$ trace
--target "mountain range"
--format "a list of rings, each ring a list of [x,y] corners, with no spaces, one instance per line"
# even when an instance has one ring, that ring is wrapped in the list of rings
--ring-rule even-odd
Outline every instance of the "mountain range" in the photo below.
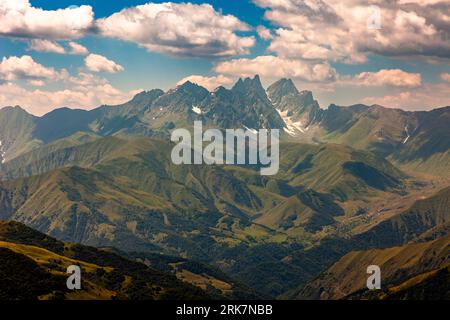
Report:
[[[450,106],[430,111],[410,112],[378,106],[355,105],[348,107],[332,105],[322,110],[310,91],[298,91],[290,79],[282,79],[268,87],[267,92],[262,86],[259,77],[241,79],[230,89],[220,87],[211,92],[189,81],[167,92],[157,89],[137,94],[130,102],[116,106],[102,106],[90,111],[63,108],[55,110],[41,117],[32,116],[19,107],[7,107],[0,110],[0,135],[3,161],[10,160],[26,152],[79,132],[85,132],[101,136],[133,136],[166,137],[171,129],[178,127],[191,127],[194,120],[202,120],[206,125],[221,128],[277,128],[284,130],[286,138],[293,138],[298,142],[335,143],[347,145],[357,149],[372,151],[389,158],[393,162],[421,171],[430,173],[445,172],[450,164],[448,150],[450,146],[449,141],[448,123],[450,118]],[[434,167],[434,163],[439,163],[438,168]]]
[[[39,231],[63,242],[102,248],[92,256],[104,254],[106,246],[123,259],[149,266],[176,277],[173,286],[188,282],[192,289],[201,289],[199,297],[255,298],[262,297],[307,298],[356,298],[407,297],[406,291],[362,292],[361,280],[366,270],[350,272],[353,278],[343,273],[354,260],[363,257],[363,263],[407,252],[414,258],[414,268],[404,268],[405,260],[395,258],[394,268],[403,270],[401,278],[389,273],[389,284],[393,286],[415,278],[414,287],[435,282],[433,277],[445,277],[447,265],[420,258],[435,243],[447,245],[450,215],[450,106],[429,111],[411,112],[374,105],[330,106],[326,109],[321,108],[311,92],[298,90],[290,79],[281,79],[264,90],[259,77],[241,79],[230,89],[220,87],[211,92],[189,81],[166,92],[156,89],[139,93],[129,102],[115,106],[104,106],[91,110],[57,109],[41,117],[33,116],[17,106],[0,109],[0,220],[20,222],[38,231],[18,231],[27,235]],[[205,128],[282,129],[280,149],[280,170],[276,176],[261,176],[255,166],[174,165],[170,159],[171,148],[170,133],[175,127],[191,129],[195,120],[202,120]],[[103,286],[101,290],[120,298],[136,298]],[[5,242],[38,247],[52,251],[41,243],[22,243],[6,237]],[[334,285],[330,277],[356,286]],[[22,257],[15,257],[37,270],[38,266]],[[425,299],[427,293],[402,286]],[[174,271],[173,265],[193,267]],[[15,245],[4,245],[9,250]]]

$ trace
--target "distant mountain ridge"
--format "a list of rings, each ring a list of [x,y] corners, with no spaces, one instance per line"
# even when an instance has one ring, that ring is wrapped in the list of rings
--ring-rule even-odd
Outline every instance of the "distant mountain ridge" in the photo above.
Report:
[[[202,120],[206,127],[227,128],[277,128],[284,132],[283,139],[312,143],[325,143],[329,142],[345,144],[356,148],[375,152],[411,169],[434,174],[442,174],[450,169],[450,130],[448,124],[450,120],[450,106],[430,111],[411,112],[377,106],[356,105],[348,107],[331,105],[326,109],[320,108],[311,91],[298,91],[291,79],[281,79],[263,90],[259,76],[253,78],[240,79],[231,89],[220,87],[211,92],[189,81],[167,92],[157,89],[141,92],[128,102],[117,106],[104,106],[88,111],[63,108],[55,110],[41,117],[32,116],[19,107],[9,107],[0,109],[0,161],[7,161],[35,148],[72,135],[80,131],[102,136],[118,135],[125,136],[133,136],[168,137],[172,129],[182,127],[191,128],[194,120]]]

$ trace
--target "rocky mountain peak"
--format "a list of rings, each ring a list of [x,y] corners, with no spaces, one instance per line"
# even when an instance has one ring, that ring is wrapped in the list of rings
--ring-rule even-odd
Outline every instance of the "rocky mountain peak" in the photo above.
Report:
[[[275,103],[276,103],[280,102],[283,97],[289,95],[296,94],[300,93],[299,92],[291,79],[282,78],[268,87],[267,92],[270,99]]]
[[[313,105],[315,102],[312,91],[304,90],[300,92],[300,96],[302,99],[303,104],[304,106]]]
[[[254,78],[248,78],[242,79],[240,78],[233,87],[231,91],[240,92],[250,92],[248,91],[259,93],[264,93],[265,91],[261,83],[260,77],[257,75],[255,75]]]
[[[148,101],[150,101],[150,102],[154,100],[160,96],[164,94],[164,91],[160,89],[152,89],[154,90],[147,91],[143,91],[137,94],[132,98],[131,102],[134,103],[144,103]]]

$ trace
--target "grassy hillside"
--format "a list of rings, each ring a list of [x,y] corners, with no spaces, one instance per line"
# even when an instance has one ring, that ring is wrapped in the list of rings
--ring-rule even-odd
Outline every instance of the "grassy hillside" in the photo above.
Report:
[[[16,220],[63,240],[101,247],[113,245],[123,250],[158,251],[214,264],[233,274],[244,283],[268,295],[278,295],[313,276],[312,266],[319,267],[315,260],[307,261],[291,260],[289,250],[301,251],[302,246],[313,244],[324,226],[332,225],[344,215],[354,216],[354,210],[346,211],[346,202],[361,199],[374,202],[381,194],[402,192],[405,176],[388,162],[369,153],[338,145],[318,146],[289,143],[282,145],[280,173],[272,177],[261,177],[257,168],[232,166],[175,166],[170,159],[171,144],[157,139],[112,137],[98,138],[80,133],[35,150],[4,164],[2,172],[6,180],[0,183],[0,205],[2,218]],[[284,253],[263,263],[258,263],[267,247],[272,252],[279,251]],[[266,273],[268,265],[279,270],[277,274]],[[360,162],[367,163],[366,167],[348,166]],[[263,276],[270,276],[270,281],[261,280]],[[330,182],[328,176],[333,177],[334,183]],[[378,178],[370,182],[372,175]]]
[[[428,242],[383,249],[373,249],[365,251],[356,251],[348,253],[317,278],[296,294],[296,298],[321,299],[342,299],[365,290],[367,277],[366,268],[370,265],[377,265],[381,268],[382,289],[390,298],[400,298],[405,295],[407,290],[415,290],[421,285],[425,286],[425,281],[434,282],[430,277],[444,277],[450,264],[449,250],[450,246],[450,235]],[[422,290],[423,298],[428,299],[428,294],[433,295],[431,284],[426,294]]]
[[[356,149],[372,151],[382,156],[386,156],[397,165],[412,171],[417,171],[438,176],[447,176],[450,171],[450,131],[448,125],[450,118],[450,107],[441,108],[430,111],[412,112],[406,112],[402,110],[385,108],[376,105],[374,106],[356,105],[348,107],[340,107],[333,105],[328,108],[327,112],[323,112],[320,126],[323,131],[319,139],[328,142],[348,145]]]
[[[206,265],[182,258],[146,253],[125,253],[112,248],[98,249],[76,244],[64,243],[16,222],[0,222],[0,279],[7,281],[0,291],[0,297],[7,299],[125,299],[203,299],[208,298],[233,299],[254,299],[262,296],[219,271]],[[65,271],[68,265],[78,265],[82,268],[83,291],[71,291],[66,288],[67,275]],[[14,285],[14,279],[21,279],[19,287]],[[16,272],[19,265],[20,273]]]
[[[417,125],[417,120],[414,113],[406,112],[402,110],[385,108],[376,105],[374,106],[356,105],[348,107],[340,107],[332,105],[324,115],[321,124],[327,133],[325,140],[336,143],[345,144],[353,147],[359,149],[375,151],[381,155],[388,155],[397,150],[408,135],[405,128],[409,128],[410,133]]]
[[[8,107],[0,109],[0,139],[1,143],[0,150],[0,161],[7,161],[15,157],[41,145],[42,143],[37,139],[33,137],[33,131],[35,127],[35,122],[36,118],[19,107]]]
[[[348,299],[362,299],[385,300],[450,300],[450,264],[441,268],[420,274],[405,280],[398,284],[393,284],[388,288],[383,290],[371,291],[363,290],[345,298]]]
[[[431,237],[440,233],[447,234],[446,231],[450,223],[450,188],[445,188],[429,198],[418,200],[408,209],[398,214],[388,218],[373,222],[365,226],[364,231],[360,231],[353,237],[358,241],[367,245],[375,247],[383,247],[403,244],[415,239]]]
[[[402,189],[401,179],[406,176],[386,160],[371,153],[357,150],[341,145],[334,144],[320,145],[296,144],[284,144],[281,149],[281,157],[280,176],[289,181],[290,185],[306,185],[314,190],[331,193],[341,201],[352,199],[364,199],[383,191]]]
[[[205,299],[209,297],[205,291],[181,281],[174,276],[148,267],[144,264],[127,260],[115,254],[89,247],[65,243],[53,239],[15,222],[0,222],[0,253],[2,257],[0,265],[0,277],[2,284],[0,291],[0,296],[6,300],[25,299]],[[71,265],[79,265],[82,271],[82,290],[76,291],[69,291],[65,285],[67,279],[66,268]]]
[[[417,128],[408,141],[396,152],[390,157],[394,162],[399,164],[410,170],[424,172],[438,176],[448,176],[450,171],[450,132],[449,128],[450,116],[450,107],[446,107],[426,112],[421,112],[417,114],[419,121]]]

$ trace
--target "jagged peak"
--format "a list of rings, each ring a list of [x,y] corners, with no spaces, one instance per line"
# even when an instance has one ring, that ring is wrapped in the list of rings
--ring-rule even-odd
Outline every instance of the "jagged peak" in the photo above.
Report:
[[[228,89],[227,89],[223,86],[222,85],[217,87],[214,89],[214,92],[226,91],[224,90],[228,91]]]
[[[300,91],[300,94],[303,95],[308,96],[306,95],[313,96],[312,91],[307,90],[304,90]]]
[[[292,80],[287,78],[282,78],[274,83],[268,87],[268,92],[274,91],[272,92],[278,91],[284,93],[284,94],[297,93],[299,92]]]
[[[232,91],[228,89],[223,86],[221,86],[217,87],[214,91],[214,94],[221,96],[219,95],[227,95],[232,94]]]
[[[0,112],[11,112],[20,113],[26,115],[32,115],[25,110],[25,109],[18,105],[14,105],[16,106],[8,106],[1,108],[0,107]]]
[[[204,87],[192,82],[188,80],[188,81],[185,82],[179,85],[175,88],[171,90],[170,90],[166,93],[169,94],[176,92],[181,93],[198,94],[205,95],[209,93],[209,91],[205,88]]]
[[[275,103],[279,103],[284,96],[291,95],[295,95],[299,93],[299,92],[295,85],[291,79],[284,78],[277,81],[268,87],[267,92],[270,99]]]
[[[244,91],[249,90],[264,91],[259,75],[256,75],[252,78],[248,77],[244,79],[240,78],[239,79],[235,84],[232,89],[234,91]]]
[[[205,90],[208,90],[202,86],[188,80],[186,81],[178,86],[177,85],[177,89],[196,89],[201,88]]]
[[[133,97],[131,101],[134,102],[145,100],[149,100],[148,99],[152,100],[164,94],[164,91],[160,89],[153,89],[149,91],[142,91],[137,94]]]
[[[301,97],[302,97],[305,104],[313,104],[315,100],[314,99],[312,91],[306,90],[304,90],[299,93]]]

